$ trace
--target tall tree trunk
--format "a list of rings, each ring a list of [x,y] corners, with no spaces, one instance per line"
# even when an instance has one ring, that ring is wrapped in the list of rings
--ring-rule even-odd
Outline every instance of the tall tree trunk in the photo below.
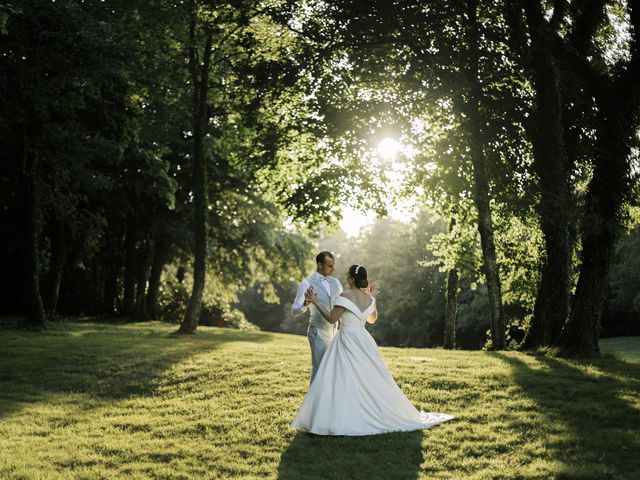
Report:
[[[124,288],[122,314],[130,316],[134,314],[135,308],[136,268],[136,254],[137,232],[137,227],[131,217],[127,222],[127,227],[125,241],[125,255]]]
[[[53,317],[56,312],[61,284],[65,266],[67,261],[68,251],[66,243],[65,226],[62,221],[53,216],[51,223],[51,248],[52,248],[50,269],[48,275],[47,281],[46,302],[46,309],[49,316]]]
[[[103,263],[98,256],[94,256],[92,260],[92,280],[91,291],[93,295],[93,298],[91,302],[92,307],[91,308],[94,313],[100,313],[100,306],[103,302],[104,282],[105,276],[103,270]]]
[[[479,35],[477,17],[477,0],[467,0],[468,32],[469,57],[466,75],[469,86],[469,100],[467,104],[467,110],[469,114],[470,146],[473,167],[474,185],[474,200],[478,215],[478,229],[480,234],[483,259],[483,270],[485,275],[488,291],[490,311],[490,325],[492,348],[498,350],[505,349],[505,325],[501,297],[501,285],[495,245],[489,195],[489,187],[486,170],[486,161],[484,153],[484,145],[482,133],[482,119],[480,111],[480,107],[482,100],[482,91],[478,80],[479,70]]]
[[[445,318],[444,349],[455,349],[455,335],[457,311],[458,274],[456,267],[449,270],[446,283],[446,295]]]
[[[29,313],[28,319],[31,326],[35,328],[41,328],[46,326],[47,320],[40,288],[39,234],[42,220],[41,207],[38,192],[37,167],[37,154],[30,146],[26,129],[24,128],[22,137],[23,159],[23,185],[26,209],[25,228],[27,245],[26,258],[26,266]]]
[[[534,168],[539,179],[540,195],[538,210],[545,243],[545,255],[541,279],[535,303],[533,320],[523,346],[529,349],[553,344],[557,339],[567,319],[569,311],[570,287],[570,266],[573,247],[570,223],[571,219],[570,208],[573,202],[570,192],[567,158],[563,142],[562,103],[559,85],[559,73],[549,46],[550,27],[539,8],[534,8],[535,2],[524,2],[531,36],[531,56],[536,98],[536,106],[533,133]]]
[[[152,255],[152,261],[146,304],[147,302],[147,310],[148,314],[151,319],[157,319],[159,313],[158,309],[159,293],[162,272],[169,258],[167,249],[164,241],[160,238],[154,240]]]
[[[193,98],[194,150],[193,166],[194,224],[195,241],[193,279],[193,288],[185,316],[177,333],[191,333],[196,331],[198,319],[200,315],[205,284],[207,247],[206,229],[207,195],[207,172],[204,148],[204,141],[208,119],[207,112],[207,97],[209,82],[210,59],[212,51],[212,33],[207,33],[201,62],[197,61],[195,42],[195,16],[192,15],[190,27],[190,46],[189,65],[192,77]]]
[[[455,349],[455,334],[457,314],[458,277],[458,272],[455,267],[450,269],[447,275],[445,297],[445,320],[444,343],[444,349]],[[456,224],[456,220],[453,216],[449,225],[449,233],[451,235]]]
[[[148,318],[146,307],[146,291],[148,275],[150,255],[150,247],[148,239],[144,239],[140,243],[137,250],[136,279],[136,288],[135,317],[138,319],[144,319]]]
[[[118,279],[120,272],[122,263],[122,259],[120,255],[118,246],[122,245],[121,238],[121,233],[112,228],[108,232],[106,242],[106,248],[107,252],[106,259],[107,264],[105,270],[103,301],[103,309],[106,314],[114,314],[118,308],[116,307],[118,296]]]

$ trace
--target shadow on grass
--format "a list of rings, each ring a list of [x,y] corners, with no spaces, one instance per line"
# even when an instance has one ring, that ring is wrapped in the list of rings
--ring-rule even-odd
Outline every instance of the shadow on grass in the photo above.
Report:
[[[87,402],[78,402],[78,407],[90,409],[89,403],[103,402],[137,396],[153,395],[163,373],[173,365],[183,362],[195,355],[215,350],[223,344],[236,341],[259,342],[271,341],[266,334],[234,331],[215,332],[210,330],[200,334],[187,336],[167,335],[166,328],[157,324],[125,324],[117,325],[98,322],[55,323],[50,329],[38,332],[19,330],[0,332],[0,419],[26,406],[51,399],[59,395],[80,394],[86,396]]]
[[[640,479],[640,415],[636,406],[623,397],[630,393],[636,399],[640,391],[640,367],[615,359],[589,360],[587,372],[576,365],[576,361],[543,357],[534,357],[545,367],[539,370],[534,369],[517,357],[496,353],[492,353],[511,367],[514,379],[528,397],[535,402],[537,412],[542,416],[543,425],[530,425],[532,431],[543,432],[548,428],[561,430],[545,441],[545,447],[551,457],[562,462],[565,466],[558,479]]]
[[[423,461],[421,443],[423,431],[403,432],[361,437],[329,437],[298,433],[282,455],[278,471],[278,480],[329,480],[333,479],[348,480],[381,480],[385,479],[404,480],[415,480],[418,476],[420,465]]]

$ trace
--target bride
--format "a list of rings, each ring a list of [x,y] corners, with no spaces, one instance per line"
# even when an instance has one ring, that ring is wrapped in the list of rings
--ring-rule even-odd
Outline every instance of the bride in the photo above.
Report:
[[[375,297],[378,287],[377,282],[369,288],[365,266],[351,265],[346,278],[350,289],[338,296],[330,312],[315,299],[312,288],[307,291],[306,299],[315,305],[327,321],[333,324],[340,320],[340,328],[327,350],[306,396],[291,426],[297,430],[322,435],[343,435],[356,436],[377,434],[395,431],[409,431],[427,428],[451,420],[452,416],[441,413],[429,413],[417,410],[404,395],[385,366],[374,340],[365,328],[365,322],[374,323],[377,319]]]

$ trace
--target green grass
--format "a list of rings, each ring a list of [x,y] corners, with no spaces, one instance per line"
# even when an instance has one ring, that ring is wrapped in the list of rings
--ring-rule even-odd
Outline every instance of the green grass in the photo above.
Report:
[[[585,362],[530,356],[515,352],[501,353],[382,348],[382,355],[407,396],[418,408],[454,414],[456,420],[426,431],[363,437],[319,437],[299,434],[288,427],[308,387],[309,351],[305,337],[204,328],[199,336],[187,337],[168,336],[176,327],[157,323],[122,325],[83,322],[57,324],[45,332],[0,331],[0,479],[95,479],[99,478],[206,479],[270,478],[311,480],[316,479],[639,479],[640,474],[640,366],[611,357]]]
[[[615,338],[600,339],[600,343],[601,351],[606,354],[610,354],[622,360],[629,362],[640,363],[640,337],[619,337]]]

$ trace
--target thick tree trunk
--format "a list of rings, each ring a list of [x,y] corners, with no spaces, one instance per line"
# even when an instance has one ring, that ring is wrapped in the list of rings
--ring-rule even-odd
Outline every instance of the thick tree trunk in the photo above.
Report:
[[[133,315],[135,311],[135,302],[136,298],[135,294],[136,282],[136,256],[137,228],[133,219],[128,219],[127,224],[127,228],[125,240],[125,255],[124,288],[122,313],[129,316]]]
[[[210,60],[212,47],[212,34],[208,32],[202,55],[202,66],[197,62],[195,52],[195,19],[192,18],[190,33],[190,57],[189,66],[191,70],[193,83],[194,114],[193,118],[194,128],[193,190],[194,200],[194,227],[195,239],[193,281],[193,288],[185,316],[178,331],[180,333],[191,333],[196,331],[202,306],[202,302],[205,285],[207,246],[206,228],[207,196],[207,172],[204,148],[204,141],[208,119],[207,112],[207,98],[209,79]]]
[[[154,242],[152,257],[152,261],[146,304],[147,302],[147,310],[148,314],[151,319],[157,319],[159,313],[158,309],[159,293],[161,278],[163,270],[169,258],[167,249],[165,243],[162,239],[156,239]]]
[[[608,276],[612,262],[616,243],[622,230],[622,215],[623,205],[630,192],[630,163],[631,147],[637,134],[637,122],[640,111],[640,0],[626,3],[632,26],[631,58],[624,68],[617,68],[607,84],[595,84],[600,88],[594,95],[598,108],[597,138],[594,161],[595,167],[587,192],[585,220],[583,224],[581,268],[571,316],[561,337],[560,344],[565,352],[587,356],[599,353],[600,324]]]
[[[540,195],[538,210],[545,243],[545,255],[541,279],[535,304],[532,324],[524,342],[524,347],[529,349],[553,344],[557,339],[567,319],[569,311],[570,285],[570,265],[573,248],[571,230],[571,207],[573,200],[570,193],[569,174],[563,140],[562,103],[559,85],[559,72],[549,48],[549,26],[540,13],[527,10],[527,17],[532,38],[531,45],[532,65],[536,95],[536,108],[533,132],[534,167],[539,179]]]
[[[561,336],[560,345],[566,353],[590,356],[599,353],[600,321],[603,309],[608,278],[614,256],[615,247],[623,228],[622,216],[623,204],[629,193],[631,141],[635,131],[635,120],[638,114],[634,96],[628,94],[636,86],[631,84],[629,88],[611,88],[597,97],[599,112],[594,173],[587,190],[585,219],[583,223],[582,238],[581,268],[570,318]],[[624,92],[624,98],[617,97],[618,92]]]
[[[47,319],[41,294],[40,285],[39,237],[42,217],[38,192],[37,175],[37,154],[30,147],[26,130],[23,134],[23,185],[26,209],[25,227],[27,247],[26,254],[26,286],[28,293],[29,314],[28,319],[31,326],[35,328],[46,327]]]
[[[485,275],[488,291],[490,311],[490,325],[492,348],[498,350],[505,349],[505,325],[501,297],[501,285],[494,238],[489,195],[489,186],[486,171],[486,164],[482,132],[482,119],[479,107],[482,97],[482,93],[478,78],[479,72],[479,46],[478,41],[479,35],[477,19],[477,0],[467,0],[469,58],[468,62],[467,79],[469,86],[469,98],[467,104],[467,110],[469,114],[470,148],[473,166],[474,184],[474,200],[478,215],[478,229],[480,234],[483,259],[483,270]]]
[[[458,274],[457,269],[454,268],[449,270],[446,283],[446,295],[445,318],[444,347],[446,349],[455,349],[455,335],[457,311]]]
[[[58,218],[53,218],[51,224],[51,245],[52,249],[50,270],[49,271],[47,280],[46,303],[46,309],[49,316],[53,317],[56,312],[60,289],[65,266],[67,261],[68,251],[66,243],[65,228],[64,224]]]
[[[618,235],[617,228],[613,225],[614,221],[598,219],[601,224],[598,228],[599,232],[585,233],[582,244],[583,248],[581,256],[582,263],[571,315],[560,338],[560,345],[565,352],[585,356],[589,356],[599,353],[600,320],[603,308],[608,276]],[[603,210],[594,204],[595,199],[589,194],[587,216],[595,220],[598,210]]]

